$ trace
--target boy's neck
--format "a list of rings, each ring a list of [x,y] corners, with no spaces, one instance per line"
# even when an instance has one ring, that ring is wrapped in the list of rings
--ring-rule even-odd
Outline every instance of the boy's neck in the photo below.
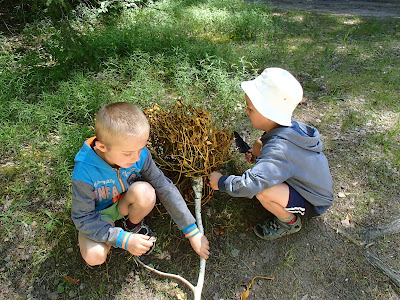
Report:
[[[266,132],[270,132],[272,130],[276,128],[280,127],[282,126],[277,123],[271,120],[267,119],[267,120],[264,125],[262,129],[262,130]]]

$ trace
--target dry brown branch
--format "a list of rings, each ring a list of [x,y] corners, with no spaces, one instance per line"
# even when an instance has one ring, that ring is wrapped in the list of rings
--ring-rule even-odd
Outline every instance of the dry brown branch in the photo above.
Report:
[[[181,193],[189,204],[193,204],[194,194],[191,187],[190,178],[206,177],[209,173],[220,168],[228,159],[233,134],[231,130],[225,129],[220,130],[213,124],[209,111],[204,111],[199,107],[194,107],[190,105],[185,105],[182,100],[177,100],[172,110],[161,108],[155,104],[151,109],[145,109],[144,111],[149,120],[151,128],[151,132],[148,146],[158,167],[177,185]],[[202,204],[206,203],[211,197],[213,192],[209,187],[206,180],[204,180],[202,198]]]

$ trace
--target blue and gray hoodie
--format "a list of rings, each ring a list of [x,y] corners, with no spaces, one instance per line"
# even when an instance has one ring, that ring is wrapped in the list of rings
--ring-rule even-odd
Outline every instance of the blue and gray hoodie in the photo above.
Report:
[[[181,195],[171,180],[167,178],[155,164],[149,150],[145,148],[141,151],[140,160],[128,168],[124,168],[114,169],[96,154],[91,145],[95,138],[93,137],[85,142],[83,146],[75,158],[75,165],[72,177],[72,209],[71,213],[72,219],[77,229],[88,238],[100,242],[121,247],[121,239],[126,233],[122,228],[113,226],[108,222],[101,219],[100,210],[108,207],[117,201],[133,182],[139,180],[143,180],[152,185],[160,202],[164,205],[179,229],[183,230],[185,234],[194,227],[196,227],[194,218]]]
[[[261,154],[257,159],[255,165],[241,176],[222,176],[219,180],[218,184],[219,190],[225,192],[234,197],[246,197],[251,198],[265,189],[272,187],[280,183],[285,182],[294,189],[316,208],[317,213],[322,214],[332,205],[334,196],[333,193],[333,183],[329,168],[327,159],[322,152],[322,144],[317,129],[292,119],[292,126],[288,127],[279,127],[264,133],[261,139],[263,145]]]

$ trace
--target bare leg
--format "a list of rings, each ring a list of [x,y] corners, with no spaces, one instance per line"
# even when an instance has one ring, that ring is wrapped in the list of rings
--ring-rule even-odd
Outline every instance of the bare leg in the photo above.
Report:
[[[139,181],[132,184],[129,188],[127,192],[123,195],[119,201],[119,210],[124,216],[128,215],[130,221],[134,224],[138,224],[144,217],[148,215],[155,206],[156,198],[155,190],[148,182]]]
[[[289,201],[289,196],[290,192],[289,187],[286,183],[281,183],[269,189],[267,189],[256,195],[260,202],[265,208],[276,216],[276,218],[267,220],[264,222],[255,226],[254,231],[257,236],[265,240],[272,240],[290,234],[297,232],[301,229],[301,219],[295,217],[295,215],[285,210],[286,207]]]
[[[100,243],[92,240],[88,238],[79,232],[78,236],[78,240],[81,254],[83,258],[89,266],[101,265],[106,261],[107,255],[111,247],[111,246],[104,243]]]
[[[285,183],[281,183],[271,188],[267,189],[256,195],[257,198],[263,206],[265,208],[273,214],[280,219],[284,219],[288,218],[293,214],[285,210],[285,208],[289,201],[289,186]]]

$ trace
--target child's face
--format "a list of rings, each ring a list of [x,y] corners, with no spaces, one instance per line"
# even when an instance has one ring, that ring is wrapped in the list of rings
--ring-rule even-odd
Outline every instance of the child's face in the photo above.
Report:
[[[253,127],[254,128],[260,130],[266,131],[267,132],[279,126],[278,124],[272,121],[265,117],[260,113],[257,110],[253,105],[246,93],[245,95],[247,108],[246,110],[246,114],[248,115]]]
[[[146,134],[141,136],[128,136],[122,139],[117,139],[108,147],[104,144],[99,141],[96,142],[96,147],[100,152],[96,151],[100,156],[104,160],[112,167],[118,167],[127,168],[131,166],[135,163],[140,160],[140,154],[142,149],[146,146],[149,135],[150,134]]]
[[[259,113],[253,105],[247,94],[245,94],[247,109],[246,108],[246,113],[248,116],[251,122],[253,127],[256,129],[263,130],[263,128],[259,128],[263,125],[263,119],[264,121],[265,117]]]

